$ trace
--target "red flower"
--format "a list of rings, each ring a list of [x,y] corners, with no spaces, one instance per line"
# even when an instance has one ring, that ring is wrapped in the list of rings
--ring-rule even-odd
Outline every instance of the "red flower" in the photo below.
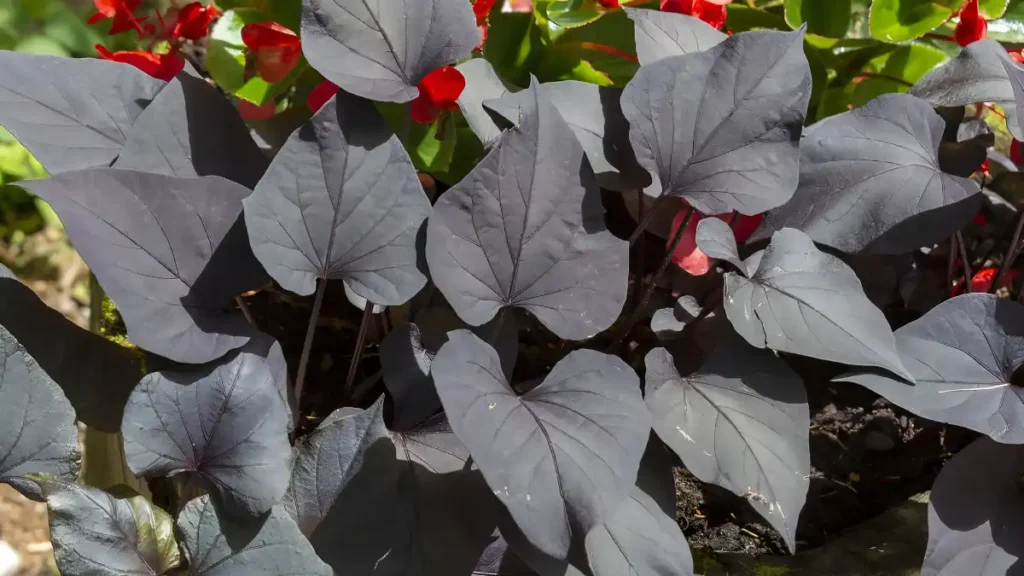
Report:
[[[1020,64],[1024,64],[1024,51],[1008,51],[1008,54],[1012,60],[1016,63],[1020,65]]]
[[[135,29],[140,35],[144,34],[139,20],[134,16],[134,12],[139,6],[141,0],[93,0],[97,13],[88,19],[88,24],[94,24],[107,19],[114,19],[108,34],[113,35]]]
[[[158,54],[142,51],[124,51],[112,52],[98,43],[95,47],[102,59],[129,64],[158,79],[169,81],[184,69],[184,62],[176,53],[164,54]]]
[[[1020,141],[1014,138],[1011,143],[1010,150],[1010,158],[1014,163],[1018,165],[1022,163],[1021,145]]]
[[[429,72],[418,84],[419,96],[411,102],[411,118],[420,123],[430,123],[436,120],[442,112],[458,110],[457,99],[465,88],[466,82],[464,77],[458,70],[451,66],[445,66]]]
[[[695,276],[700,276],[706,274],[714,264],[715,260],[709,257],[698,248],[696,242],[696,233],[698,222],[706,217],[695,210],[689,221],[681,239],[672,256],[672,261],[682,269]],[[737,243],[743,243],[751,236],[763,220],[764,214],[749,216],[734,213],[714,216],[731,224]],[[666,246],[670,247],[671,243],[689,208],[684,200],[684,206],[677,214],[672,223]]]
[[[968,0],[961,9],[959,15],[959,22],[956,27],[954,33],[954,37],[957,43],[962,46],[966,46],[978,40],[986,38],[987,34],[987,21],[980,15],[979,10],[978,0]]]
[[[619,0],[598,0],[598,3],[604,8],[608,10],[615,9],[619,7]]]
[[[660,5],[662,11],[679,13],[696,17],[713,27],[720,30],[724,27],[726,20],[727,5],[732,3],[732,0],[661,0]]]
[[[476,24],[481,34],[481,39],[479,45],[474,48],[474,51],[482,49],[484,43],[487,37],[489,25],[488,17],[496,1],[497,0],[475,0],[472,6],[476,21]]]
[[[221,14],[214,5],[203,6],[200,2],[193,2],[180,9],[175,23],[170,34],[172,38],[183,38],[194,41],[200,40],[207,35],[212,21]]]
[[[998,273],[998,268],[989,267],[979,270],[974,275],[971,282],[971,291],[974,293],[986,293],[990,291]],[[1009,287],[1020,273],[1015,269],[1009,269],[1004,275],[997,289]],[[955,296],[963,293],[963,280],[961,276],[956,282],[951,292],[951,296]]]
[[[335,95],[338,90],[338,86],[327,80],[324,80],[313,89],[307,97],[307,106],[315,113]]]
[[[299,61],[301,54],[301,45],[299,37],[291,30],[274,22],[264,22],[245,25],[242,30],[242,39],[246,46],[255,55],[258,74],[267,82],[274,83],[282,81],[292,70]]]
[[[241,98],[238,102],[238,110],[242,118],[246,120],[266,120],[274,116],[276,112],[276,105],[274,101],[270,100],[262,106],[259,106]]]

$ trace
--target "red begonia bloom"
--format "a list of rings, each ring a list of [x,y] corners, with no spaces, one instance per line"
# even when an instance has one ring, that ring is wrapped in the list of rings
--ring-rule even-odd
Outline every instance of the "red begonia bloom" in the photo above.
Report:
[[[258,74],[267,82],[274,83],[284,80],[299,61],[301,54],[301,45],[299,37],[291,30],[274,22],[263,22],[245,25],[242,30],[242,39],[247,48],[255,55]]]
[[[307,97],[307,106],[315,113],[335,95],[338,90],[338,86],[327,80],[324,80],[313,89]]]
[[[619,8],[619,0],[598,0],[598,3],[604,8],[609,10]]]
[[[1020,51],[1012,51],[1012,50],[1007,53],[1015,63],[1020,64],[1024,64],[1024,52]]]
[[[987,21],[980,15],[979,10],[978,0],[968,0],[961,9],[959,15],[959,22],[956,27],[954,33],[954,37],[957,43],[962,46],[966,46],[976,41],[986,38],[987,34]]]
[[[990,291],[998,273],[998,268],[990,267],[981,269],[974,274],[971,283],[971,291],[974,293],[986,293]],[[1015,269],[1009,269],[1001,280],[998,288],[1002,288],[1009,287],[1020,273]],[[964,293],[963,286],[963,281],[961,276],[957,281],[951,292],[951,296],[955,296]]]
[[[272,99],[263,105],[259,106],[241,98],[238,102],[238,110],[241,117],[246,120],[266,120],[274,116],[276,112],[276,104]]]
[[[709,257],[698,248],[696,242],[696,232],[698,224],[705,216],[695,210],[684,231],[683,236],[672,255],[672,261],[682,269],[695,276],[705,275],[714,265],[715,260]],[[745,242],[757,228],[763,219],[763,214],[747,216],[735,213],[713,216],[730,224],[738,244]],[[690,208],[684,202],[684,206],[677,214],[673,220],[668,238],[666,242],[666,248],[671,247],[671,242]]]
[[[472,6],[476,21],[477,26],[481,34],[481,39],[479,45],[474,48],[474,51],[481,50],[487,37],[489,25],[488,17],[496,1],[497,0],[475,0]]]
[[[193,2],[180,9],[175,23],[170,34],[172,38],[182,38],[194,41],[200,40],[208,34],[211,23],[221,14],[214,5],[203,6],[200,2]]]
[[[459,110],[456,101],[464,89],[466,84],[464,76],[455,68],[451,66],[445,66],[429,72],[418,84],[419,96],[411,102],[411,118],[420,123],[430,123],[436,120],[442,112]]]
[[[144,51],[124,51],[112,52],[102,45],[95,46],[102,59],[129,64],[158,79],[169,81],[184,69],[184,61],[175,53],[163,54],[156,54]]]
[[[1022,163],[1021,142],[1015,138],[1011,141],[1010,152],[1010,158],[1014,163],[1018,165]]]
[[[143,30],[138,19],[134,15],[134,11],[139,7],[141,0],[93,0],[97,13],[88,19],[88,24],[94,24],[107,19],[114,19],[108,34],[113,35],[131,30],[135,30],[142,36]]]
[[[662,11],[679,13],[692,16],[700,19],[720,31],[724,26],[726,21],[727,5],[732,3],[732,0],[661,0],[660,5]]]

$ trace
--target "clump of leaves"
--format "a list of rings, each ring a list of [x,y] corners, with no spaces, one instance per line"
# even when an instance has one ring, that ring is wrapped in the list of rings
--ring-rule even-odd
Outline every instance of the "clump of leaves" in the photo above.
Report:
[[[1024,306],[990,294],[966,294],[943,303],[896,332],[865,288],[862,258],[933,250],[956,236],[982,205],[976,131],[957,139],[963,115],[942,116],[933,109],[981,101],[1024,102],[1022,69],[979,42],[905,94],[885,95],[805,129],[814,76],[804,52],[805,29],[724,34],[689,16],[630,8],[641,66],[622,89],[574,81],[511,83],[473,52],[482,42],[477,18],[465,0],[408,0],[394,9],[348,0],[305,0],[301,27],[304,58],[341,90],[278,144],[258,143],[229,102],[190,66],[166,83],[121,63],[0,52],[0,120],[53,175],[23,184],[50,204],[123,317],[130,340],[148,353],[145,375],[138,355],[67,323],[0,268],[0,479],[49,506],[56,559],[63,574],[139,574],[692,575],[693,561],[673,514],[672,466],[678,461],[700,479],[744,498],[795,549],[811,471],[806,384],[789,363],[798,355],[847,366],[834,385],[864,385],[913,412],[989,435],[953,460],[933,491],[927,571],[957,573],[984,553],[988,575],[1013,571],[1021,527],[1019,481],[1024,410],[1014,376],[1023,358]],[[438,114],[458,113],[484,153],[457,182],[435,194],[374,100],[409,114],[430,73],[453,65],[467,88]],[[696,248],[719,263],[710,293],[684,295],[650,320],[658,342],[642,337],[657,283],[631,262],[630,246],[645,234],[652,215],[683,200],[685,212],[659,267],[664,272],[694,212],[710,216],[695,226]],[[340,283],[362,316],[352,349],[339,405],[310,432],[310,357],[327,286]],[[106,492],[74,482],[80,465],[75,421],[122,435],[127,466],[142,479],[167,479],[179,489],[166,510],[136,494]],[[269,303],[290,313],[299,296],[313,299],[301,341],[276,342],[245,300],[261,290],[295,294]],[[610,230],[608,195],[654,195],[656,208],[620,237]],[[380,377],[356,383],[374,316],[412,318],[380,339]],[[769,213],[749,243],[738,245],[731,218]]]

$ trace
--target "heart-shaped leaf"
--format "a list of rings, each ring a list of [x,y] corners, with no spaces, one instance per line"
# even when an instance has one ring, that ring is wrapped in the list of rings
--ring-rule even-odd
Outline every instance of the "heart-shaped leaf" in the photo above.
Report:
[[[0,325],[14,337],[58,385],[73,407],[78,419],[91,428],[110,433],[119,432],[124,408],[129,395],[143,374],[142,360],[139,355],[102,337],[81,328],[41,301],[34,291],[19,281],[9,269],[0,264]]]
[[[746,272],[744,265],[739,255],[735,235],[730,225],[717,218],[702,218],[697,226],[696,235],[696,246],[708,257],[727,261],[731,263],[742,272]]]
[[[236,525],[218,515],[210,496],[203,496],[189,502],[178,517],[176,527],[184,552],[189,564],[187,573],[191,576],[238,574],[261,576],[278,576],[284,574],[308,576],[333,576],[334,572],[318,557],[309,541],[302,535],[295,523],[280,506],[274,507],[267,516],[256,521],[257,525]]]
[[[233,307],[232,299],[246,290],[258,288],[268,280],[247,244],[241,216],[242,200],[251,192],[243,186],[215,176],[188,179],[112,169],[95,169],[61,174],[45,180],[20,183],[48,202],[59,216],[71,240],[124,318],[130,340],[138,346],[176,361],[197,363],[210,361],[247,342],[252,329]]]
[[[638,488],[634,487],[629,497],[608,520],[592,529],[586,536],[586,548],[590,566],[595,576],[627,576],[656,575],[693,576],[693,562],[688,545],[677,523],[663,513],[654,500]]]
[[[943,467],[932,488],[928,512],[929,539],[921,572],[922,576],[1000,576],[1016,574],[1021,568],[1021,542],[1024,535],[1024,500],[1019,487],[1021,476],[1024,472],[1024,450],[1021,446],[996,443],[987,438],[980,438],[955,456]]]
[[[736,210],[749,216],[783,204],[793,193],[798,181],[799,141],[811,89],[810,69],[803,50],[803,30],[791,33],[764,31],[737,34],[705,52],[670,57],[643,66],[622,93],[622,109],[630,125],[630,138],[640,164],[651,173],[655,182],[646,192],[654,197],[663,194],[683,197],[703,214],[718,214]]]
[[[736,331],[755,347],[793,353],[847,364],[882,367],[912,381],[912,376],[904,367],[896,351],[893,334],[882,312],[865,296],[860,282],[853,270],[839,259],[818,250],[808,236],[797,230],[785,228],[774,234],[755,271],[746,278],[731,272],[725,275],[725,311]]]
[[[266,157],[251,137],[248,129],[233,105],[214,87],[204,79],[188,74],[181,74],[166,85],[138,119],[128,136],[123,150],[113,167],[123,169],[182,177],[217,175],[238,183],[250,189],[256,186],[267,167]]]
[[[622,7],[634,24],[637,56],[641,65],[646,65],[668,57],[705,51],[719,44],[728,36],[696,17],[656,10]]]
[[[46,474],[72,483],[77,477],[81,456],[74,410],[59,388],[4,326],[0,326],[0,482],[8,483],[30,498],[41,499],[40,487],[27,475]]]
[[[373,574],[404,576],[468,573],[485,547],[493,530],[493,521],[488,522],[489,493],[478,473],[466,469],[468,453],[452,432],[443,416],[434,418],[418,428],[401,433],[387,431],[382,420],[383,400],[364,410],[345,408],[335,412],[306,440],[301,441],[295,452],[295,468],[285,507],[294,510],[319,554],[341,574]]]
[[[317,280],[343,279],[356,294],[377,304],[394,305],[405,303],[422,288],[427,280],[418,267],[416,244],[418,231],[430,212],[430,202],[418,180],[414,168],[399,139],[388,131],[384,122],[371,103],[341,91],[308,122],[292,134],[250,197],[244,200],[245,217],[254,253],[274,279],[284,288],[301,295],[313,294]]]
[[[183,474],[210,492],[227,513],[240,517],[253,517],[263,514],[279,501],[287,488],[290,472],[290,450],[288,438],[290,415],[281,400],[279,378],[285,361],[279,345],[265,336],[252,340],[245,348],[233,352],[217,363],[186,369],[159,371],[146,376],[129,398],[122,427],[126,462],[137,476],[156,477]]]
[[[912,87],[908,93],[923,99],[936,106],[956,107],[981,102],[994,102],[1001,106],[1007,117],[1007,127],[1017,139],[1024,139],[1024,133],[1019,124],[1012,86],[1009,82],[1004,64],[1011,62],[1006,50],[997,41],[985,39],[971,43],[949,62],[928,74]]]
[[[9,130],[40,162],[52,174],[93,167],[108,166],[118,156],[136,119],[166,84],[129,65],[93,59],[78,59],[0,51],[0,124]]]
[[[629,125],[622,113],[620,105],[621,89],[612,87],[603,87],[588,83],[572,80],[540,84],[539,88],[542,97],[551,103],[572,130],[583,149],[601,187],[613,190],[624,191],[647,187],[650,183],[650,177],[638,163],[629,140]],[[507,94],[498,100],[485,101],[483,106],[503,117],[512,125],[519,126],[521,121],[520,114],[532,96],[528,90]]]
[[[591,167],[571,130],[534,82],[521,109],[522,124],[508,131],[463,181],[441,195],[428,222],[426,256],[434,283],[463,320],[474,327],[486,323],[506,306],[526,308],[560,338],[582,340],[608,328],[619,315],[626,299],[628,244],[610,234],[604,227],[604,213]]]
[[[904,408],[929,419],[965,427],[987,435],[1000,442],[1017,444],[1024,443],[1024,401],[1018,387],[1011,384],[1014,371],[1024,362],[1024,307],[1012,301],[987,294],[965,294],[940,304],[921,318],[895,331],[897,352],[917,384],[910,385],[883,374],[864,372],[839,378],[866,387]]]
[[[589,350],[576,350],[558,362],[541,384],[519,397],[503,376],[499,359],[494,349],[468,331],[453,331],[438,354],[432,367],[437,389],[456,435],[463,441],[493,491],[532,545],[554,558],[567,558],[573,534],[581,536],[616,512],[632,488],[650,429],[650,414],[643,404],[636,375],[621,359]]]
[[[981,198],[971,198],[979,192],[979,186],[969,179],[944,174],[939,168],[938,153],[945,124],[927,103],[915,97],[901,94],[885,94],[857,109],[824,120],[810,127],[801,144],[800,185],[792,199],[784,206],[769,213],[753,239],[765,239],[775,229],[794,228],[801,230],[818,242],[852,253],[867,249],[879,253],[901,254],[943,240],[967,223],[977,210]]]
[[[144,497],[136,494],[126,497],[117,497],[95,488],[51,480],[42,481],[49,515],[50,534],[58,569],[64,574],[123,574],[159,576],[179,565],[180,555],[174,535],[174,523],[172,517]]]
[[[510,91],[495,71],[490,62],[483,58],[475,58],[456,66],[466,79],[466,86],[456,101],[471,129],[485,147],[489,147],[495,143],[501,135],[501,130],[495,123],[483,106],[483,102],[500,98]]]
[[[480,42],[480,33],[470,4],[462,0],[406,0],[393,4],[370,3],[358,0],[303,0],[301,32],[303,53],[311,64],[326,78],[347,92],[376,101],[405,102],[412,100],[419,94],[417,85],[429,72],[467,57]]]
[[[808,444],[809,412],[806,395],[800,378],[781,360],[768,351],[753,349],[733,334],[723,340],[696,374],[681,377],[669,352],[661,347],[646,355],[647,404],[654,414],[654,430],[681,458],[685,466],[700,480],[721,486],[746,499],[783,537],[791,552],[795,550],[797,521],[804,504],[809,483],[810,455]]]
[[[1006,107],[1014,108],[1016,119],[1024,118],[1024,69],[1013,61],[1008,58],[1001,61],[1011,85],[1014,97],[1014,103],[1006,103]],[[1007,124],[1012,133],[1013,119],[1008,111],[1007,114]]]

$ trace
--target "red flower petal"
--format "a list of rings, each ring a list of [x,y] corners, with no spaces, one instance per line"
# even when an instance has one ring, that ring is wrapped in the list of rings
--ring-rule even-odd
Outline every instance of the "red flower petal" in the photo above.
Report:
[[[959,45],[966,46],[976,41],[986,38],[987,34],[987,23],[979,12],[978,0],[968,0],[961,9],[959,15],[959,22],[956,27],[954,33],[954,38]]]
[[[245,25],[242,30],[242,39],[247,48],[253,51],[258,51],[266,49],[300,49],[300,39],[293,31],[275,22],[262,22]]]
[[[1012,161],[1016,164],[1022,164],[1021,142],[1014,138],[1011,143],[1010,150],[1010,157]]]
[[[972,292],[983,293],[989,292],[995,279],[998,274],[998,268],[985,268],[980,270],[973,276],[971,284]],[[998,288],[1008,287],[1018,275],[1018,271],[1014,269],[1009,269],[1003,278]]]
[[[1021,51],[1008,51],[1008,54],[1012,60],[1018,64],[1024,64],[1024,53]]]
[[[706,274],[713,265],[714,261],[700,250],[696,244],[696,231],[698,223],[704,217],[695,210],[684,231],[683,236],[672,255],[672,261],[681,268],[692,275],[699,276]],[[683,207],[677,214],[673,220],[666,245],[667,248],[671,246],[671,242],[690,209],[689,207]]]
[[[416,122],[426,124],[434,122],[440,115],[444,111],[441,107],[421,95],[410,103],[410,116]]]
[[[238,102],[238,110],[242,118],[246,120],[266,120],[274,116],[276,112],[276,105],[273,100],[269,101],[262,106],[259,106],[241,98]]]
[[[481,34],[481,38],[480,42],[474,49],[474,51],[481,50],[487,38],[489,23],[488,16],[497,0],[475,0],[473,4],[473,10],[476,20],[477,27]]]
[[[727,13],[726,7],[733,0],[661,0],[660,6],[662,11],[679,13],[699,18],[713,27],[720,30],[724,27]]]
[[[184,69],[184,61],[174,53],[160,55],[142,51],[124,51],[112,52],[100,44],[95,46],[102,59],[119,62],[131,65],[154,77],[168,82]]]
[[[754,233],[761,223],[764,218],[764,214],[758,214],[753,216],[738,215],[737,219],[733,221],[732,226],[737,243],[742,244]]]
[[[256,60],[257,70],[261,78],[270,83],[276,83],[285,79],[299,61],[301,53],[299,49],[282,48],[278,49],[264,49],[256,52]]]
[[[180,9],[174,26],[171,33],[171,38],[184,38],[189,40],[198,41],[207,35],[212,21],[221,14],[214,5],[203,6],[200,2],[193,2]]]
[[[465,78],[458,70],[451,66],[446,66],[434,70],[429,73],[419,82],[418,86],[420,93],[418,97],[412,101],[410,110],[413,120],[422,123],[431,123],[445,110],[458,110],[456,101],[464,89],[466,84]]]
[[[619,0],[598,0],[598,3],[604,8],[609,10],[619,8]]]
[[[324,80],[313,89],[307,97],[307,106],[315,113],[337,93],[338,87],[328,80]]]

